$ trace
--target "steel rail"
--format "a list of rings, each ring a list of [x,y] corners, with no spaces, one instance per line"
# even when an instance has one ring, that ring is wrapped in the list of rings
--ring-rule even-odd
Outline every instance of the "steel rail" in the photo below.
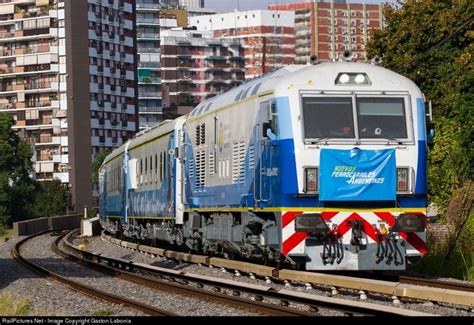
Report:
[[[444,303],[455,304],[472,308],[474,304],[474,296],[472,290],[472,285],[454,284],[448,288],[452,282],[438,281],[412,282],[408,283],[408,278],[399,280],[399,276],[386,273],[373,273],[369,276],[362,271],[358,274],[350,276],[333,273],[308,272],[273,268],[247,262],[243,262],[178,252],[170,250],[151,247],[115,239],[102,233],[103,240],[124,247],[168,258],[186,261],[186,262],[199,263],[232,269],[261,276],[266,276],[281,280],[296,281],[352,290],[359,290],[410,299],[434,301]]]
[[[167,280],[149,276],[137,274],[131,271],[141,269],[132,263],[103,257],[79,250],[72,246],[66,245],[82,257],[78,257],[70,254],[60,249],[59,246],[60,238],[58,238],[53,245],[53,250],[58,254],[65,258],[103,273],[112,276],[150,288],[162,291],[171,292],[180,295],[184,295],[216,303],[228,305],[238,308],[257,312],[272,316],[314,316],[314,313],[302,311],[289,307],[255,301],[238,297],[241,292],[233,290],[232,294],[236,296],[230,296],[224,293],[207,291],[194,288],[189,286],[190,281],[183,279],[178,279],[165,276]],[[217,291],[224,291],[214,283],[213,288]],[[107,265],[101,264],[100,261],[105,261]],[[150,271],[143,269],[141,271]]]
[[[150,316],[176,316],[175,313],[170,312],[147,305],[138,303],[129,299],[111,293],[105,292],[66,278],[41,266],[30,261],[22,256],[20,252],[20,247],[26,242],[36,237],[53,231],[45,231],[40,233],[30,236],[21,240],[12,248],[11,255],[21,264],[27,268],[43,276],[51,278],[63,283],[75,290],[81,292],[99,299],[107,301],[115,304],[119,304],[139,310]],[[68,234],[66,233],[59,237],[60,239]]]
[[[77,248],[66,240],[65,242],[69,248],[80,254],[83,262],[99,264],[106,263],[108,267],[115,267],[109,272],[118,272],[117,268],[121,270],[128,270],[125,272],[138,272],[164,278],[177,283],[194,283],[200,286],[209,286],[215,288],[230,290],[238,295],[244,293],[259,299],[273,299],[280,302],[285,305],[289,305],[290,303],[308,306],[316,311],[320,308],[324,308],[338,311],[350,315],[398,316],[421,315],[429,315],[404,309],[363,302],[355,302],[348,300],[329,297],[319,297],[314,295],[299,293],[287,290],[275,290],[272,288],[264,286],[255,286],[244,283],[213,278],[211,277],[188,273],[136,263],[129,261],[119,260],[94,254]],[[309,315],[317,315],[314,312]],[[146,281],[151,281],[148,277]]]
[[[469,292],[474,293],[474,285],[467,283],[456,282],[422,278],[405,276],[400,275],[398,278],[398,282],[402,284],[409,284],[413,285],[424,286],[434,288],[447,289],[452,290]]]

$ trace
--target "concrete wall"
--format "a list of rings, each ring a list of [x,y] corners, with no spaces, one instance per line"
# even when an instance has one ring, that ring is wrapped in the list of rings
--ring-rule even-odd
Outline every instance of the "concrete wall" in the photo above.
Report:
[[[13,223],[13,235],[17,237],[20,236],[27,236],[35,234],[43,231],[50,230],[56,230],[68,228],[79,228],[80,226],[82,215],[77,213],[76,215],[60,216],[56,217],[42,218],[27,220]]]

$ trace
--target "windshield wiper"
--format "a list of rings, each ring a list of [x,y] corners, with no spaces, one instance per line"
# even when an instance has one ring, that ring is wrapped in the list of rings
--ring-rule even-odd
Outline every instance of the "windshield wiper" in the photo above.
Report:
[[[393,141],[400,145],[403,144],[403,141],[399,139],[393,137],[387,136],[381,136],[373,139],[384,139],[388,141],[388,144],[390,144],[390,141]]]

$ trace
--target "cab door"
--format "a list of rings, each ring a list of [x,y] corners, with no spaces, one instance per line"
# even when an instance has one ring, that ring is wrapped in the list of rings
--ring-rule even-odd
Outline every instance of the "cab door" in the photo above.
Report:
[[[273,98],[270,96],[262,96],[258,100],[259,110],[257,116],[257,122],[255,126],[254,134],[257,163],[257,168],[255,168],[254,183],[254,191],[255,205],[259,207],[265,207],[269,205],[272,198],[272,179],[275,175],[275,168],[273,165],[276,163],[272,141],[276,139],[272,123],[272,108]]]

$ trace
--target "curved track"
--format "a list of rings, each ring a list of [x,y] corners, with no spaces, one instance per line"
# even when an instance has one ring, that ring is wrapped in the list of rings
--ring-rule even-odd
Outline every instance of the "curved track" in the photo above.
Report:
[[[63,283],[75,290],[83,293],[112,303],[119,304],[140,310],[146,314],[153,316],[176,316],[176,314],[147,305],[138,303],[129,299],[90,287],[69,279],[30,261],[22,256],[20,252],[21,247],[24,243],[33,238],[44,234],[51,231],[46,231],[23,239],[16,244],[12,250],[11,254],[17,261],[29,269],[39,274],[53,279]],[[65,233],[57,239],[63,238],[68,233]]]
[[[223,268],[237,270],[244,273],[250,273],[283,281],[296,281],[352,290],[359,290],[410,299],[432,301],[470,307],[474,308],[474,289],[471,284],[456,282],[451,282],[404,276],[384,273],[370,272],[334,272],[328,273],[308,272],[285,269],[278,269],[251,263],[184,253],[127,242],[116,239],[103,235],[102,238],[114,244],[151,254],[192,263],[210,265]]]
[[[391,307],[363,302],[356,302],[348,300],[329,297],[319,297],[314,295],[286,290],[276,290],[270,287],[239,282],[230,280],[226,280],[157,267],[144,264],[110,258],[84,251],[66,242],[70,249],[73,250],[74,257],[70,257],[88,265],[89,267],[100,268],[117,276],[124,277],[131,281],[150,286],[168,286],[172,284],[173,288],[188,291],[190,287],[200,288],[199,293],[209,299],[218,299],[220,303],[245,304],[246,308],[257,308],[266,314],[279,315],[295,315],[316,316],[320,309],[328,309],[340,312],[344,315],[365,315],[388,316],[427,315],[427,314]],[[302,308],[313,312],[303,312],[293,308],[285,307],[290,305]],[[232,302],[226,301],[229,297],[221,293],[230,292]],[[240,297],[249,297],[244,300]]]

